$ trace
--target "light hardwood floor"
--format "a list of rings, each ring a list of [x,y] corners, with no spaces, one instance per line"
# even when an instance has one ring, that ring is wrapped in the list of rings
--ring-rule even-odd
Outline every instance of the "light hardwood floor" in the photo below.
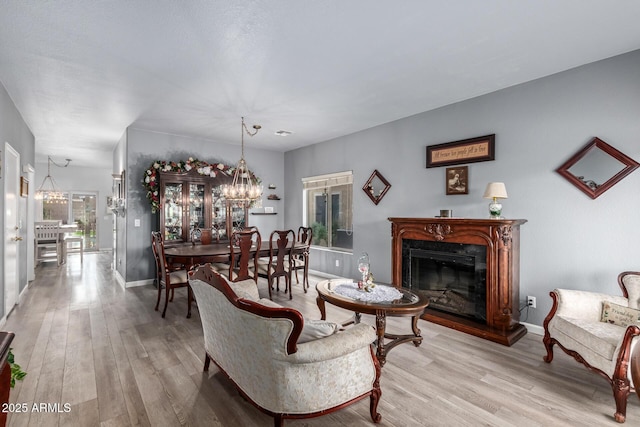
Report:
[[[10,402],[24,404],[30,409],[26,413],[10,413],[9,426],[180,426],[272,426],[273,420],[242,399],[232,385],[214,367],[207,373],[202,372],[204,355],[200,322],[197,308],[191,319],[186,319],[186,289],[178,290],[164,320],[155,310],[156,290],[151,285],[123,290],[117,283],[110,268],[111,253],[88,254],[82,266],[76,256],[60,268],[50,264],[41,265],[22,302],[11,314],[4,329],[17,333],[13,345],[16,360],[29,374],[12,390]],[[558,350],[552,364],[542,362],[544,351],[540,336],[529,334],[510,348],[420,320],[419,325],[425,338],[420,348],[404,343],[390,352],[381,376],[382,398],[378,409],[382,416],[381,426],[615,426],[613,397],[609,385]],[[367,399],[333,414],[308,420],[287,420],[284,424],[292,426],[371,426]],[[312,287],[308,294],[303,293],[300,285],[294,285],[292,302],[282,291],[274,294],[274,301],[298,309],[309,318],[319,318],[314,285],[320,278],[312,277]],[[627,426],[640,425],[640,404],[636,395],[631,395],[628,403]],[[401,333],[409,328],[408,318],[390,318],[387,329]],[[32,412],[32,404],[59,403],[61,412]],[[350,313],[327,305],[328,319],[345,320]],[[266,282],[260,280],[261,294],[266,296]],[[363,321],[373,324],[371,316],[363,316]],[[70,412],[64,412],[64,404],[70,404]]]

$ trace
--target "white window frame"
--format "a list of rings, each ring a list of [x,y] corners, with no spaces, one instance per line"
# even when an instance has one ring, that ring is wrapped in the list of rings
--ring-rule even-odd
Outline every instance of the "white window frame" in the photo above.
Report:
[[[350,222],[351,234],[353,230],[353,171],[345,171],[334,173],[321,175],[302,178],[303,190],[303,195],[302,222],[305,227],[310,227],[308,220],[308,198],[309,190],[324,188],[329,196],[327,202],[328,210],[327,227],[329,234],[331,229],[333,219],[331,214],[333,207],[332,199],[331,195],[338,194],[340,199],[340,203],[342,206],[343,200],[341,193],[335,193],[331,191],[332,187],[347,185],[351,185],[351,206],[349,206],[348,217],[345,219]],[[332,246],[319,246],[313,245],[313,247],[318,249],[352,253],[352,248],[343,248]]]

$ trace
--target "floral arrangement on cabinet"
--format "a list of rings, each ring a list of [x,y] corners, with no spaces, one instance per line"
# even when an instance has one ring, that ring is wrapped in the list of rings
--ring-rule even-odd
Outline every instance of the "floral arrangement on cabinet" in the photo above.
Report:
[[[165,161],[157,160],[152,163],[149,168],[145,170],[142,183],[146,191],[146,196],[151,205],[152,214],[156,212],[160,209],[159,172],[169,172],[184,173],[195,169],[200,175],[208,176],[213,178],[221,174],[232,178],[236,170],[236,165],[232,166],[221,163],[210,163],[189,157],[187,161]],[[261,180],[252,173],[254,172],[249,171],[251,179],[260,184]]]

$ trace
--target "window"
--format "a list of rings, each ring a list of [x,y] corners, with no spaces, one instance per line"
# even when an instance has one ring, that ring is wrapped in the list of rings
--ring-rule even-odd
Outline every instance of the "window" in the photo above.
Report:
[[[60,221],[61,224],[77,224],[77,229],[73,232],[76,237],[82,237],[85,250],[98,250],[97,237],[97,218],[96,213],[97,193],[90,193],[73,192],[71,193],[63,192],[64,198],[61,200],[42,200],[42,221],[53,220]]]
[[[305,226],[313,228],[313,238],[312,245],[334,249],[351,251],[353,247],[352,208],[353,180],[351,171],[305,178],[302,179],[304,191],[303,200],[304,206],[303,210]]]

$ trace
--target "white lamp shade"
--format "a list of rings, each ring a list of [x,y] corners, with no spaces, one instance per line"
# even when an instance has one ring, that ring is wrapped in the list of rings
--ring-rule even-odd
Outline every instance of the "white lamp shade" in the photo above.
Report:
[[[500,182],[492,182],[487,185],[483,198],[491,199],[494,198],[499,198],[504,199],[508,198],[506,188],[504,183]]]

